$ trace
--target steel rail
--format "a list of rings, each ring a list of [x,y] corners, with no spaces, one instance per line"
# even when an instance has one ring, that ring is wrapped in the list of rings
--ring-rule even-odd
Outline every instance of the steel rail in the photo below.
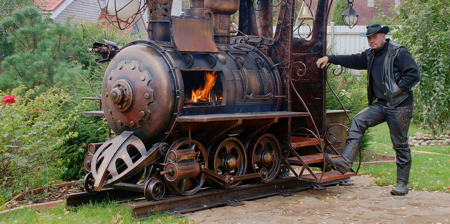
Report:
[[[106,189],[101,191],[94,195],[90,195],[86,193],[77,193],[66,196],[66,205],[70,207],[75,207],[87,204],[93,204],[105,201],[129,202],[134,200],[138,201],[130,205],[131,212],[134,219],[142,219],[155,214],[167,213],[178,214],[202,210],[214,207],[230,205],[239,205],[246,200],[252,200],[277,195],[290,196],[292,192],[296,192],[311,189],[323,189],[323,187],[339,184],[347,184],[349,178],[322,183],[315,183],[300,181],[295,177],[291,177],[284,179],[278,179],[268,184],[254,184],[242,185],[230,190],[222,189],[207,189],[201,190],[194,195],[188,196],[170,196],[158,201],[145,201],[142,193],[113,189]]]

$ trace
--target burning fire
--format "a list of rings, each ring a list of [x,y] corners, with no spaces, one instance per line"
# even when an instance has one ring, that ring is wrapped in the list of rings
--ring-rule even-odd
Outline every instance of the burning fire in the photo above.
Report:
[[[195,102],[204,101],[210,101],[210,97],[211,91],[215,84],[216,83],[217,75],[215,75],[216,72],[214,71],[212,72],[205,72],[205,85],[196,90],[192,90],[191,97],[192,102],[197,103]]]

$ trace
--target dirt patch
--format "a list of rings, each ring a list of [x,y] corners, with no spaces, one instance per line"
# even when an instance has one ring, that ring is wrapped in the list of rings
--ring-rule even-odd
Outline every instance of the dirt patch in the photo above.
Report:
[[[351,177],[352,186],[336,186],[328,187],[324,190],[310,190],[296,193],[289,197],[277,196],[251,201],[245,201],[244,205],[235,207],[229,206],[210,209],[187,214],[184,216],[199,223],[450,223],[450,194],[439,192],[413,191],[403,197],[395,197],[390,195],[391,186],[387,187],[373,186],[373,178],[363,176]]]
[[[56,201],[64,199],[64,195],[81,192],[85,191],[83,185],[81,181],[75,181],[69,182],[35,189],[21,193],[5,204],[5,209],[11,209],[24,206],[36,205],[44,203]]]

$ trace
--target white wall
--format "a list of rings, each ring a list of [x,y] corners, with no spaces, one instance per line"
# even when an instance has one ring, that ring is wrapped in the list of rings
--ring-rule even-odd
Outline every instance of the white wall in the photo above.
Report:
[[[329,26],[327,28],[327,44],[328,54],[343,55],[359,53],[370,47],[368,44],[367,39],[365,35],[366,31],[366,26],[364,25],[356,26],[351,29],[347,26],[334,26],[334,22]],[[309,31],[309,28],[303,26],[300,30],[300,35],[303,37],[305,37]],[[351,73],[356,74],[362,74],[357,70],[350,70]],[[296,31],[294,36],[299,36],[299,35]],[[390,38],[389,34],[385,37]]]
[[[341,55],[346,54],[352,54],[361,52],[366,49],[370,47],[367,42],[367,39],[365,35],[366,31],[366,25],[356,26],[351,29],[347,26],[334,26],[332,22],[331,26],[327,26],[327,47],[330,54],[337,54]],[[309,31],[309,28],[305,27],[300,28],[300,36],[305,37]],[[298,37],[299,35],[296,31],[294,35]],[[390,38],[389,33],[386,37]]]
[[[351,29],[347,26],[334,26],[332,25],[327,27],[327,42],[329,53],[342,55],[345,54],[351,54],[358,53],[370,47],[367,42],[367,39],[365,35],[366,30],[366,26],[356,26]]]

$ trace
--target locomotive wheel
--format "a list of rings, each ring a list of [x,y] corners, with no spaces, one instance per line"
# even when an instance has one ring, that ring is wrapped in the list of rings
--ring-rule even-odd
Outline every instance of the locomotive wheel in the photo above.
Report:
[[[262,176],[261,182],[266,183],[270,183],[276,178],[280,171],[281,165],[281,149],[277,139],[274,135],[270,134],[265,134],[260,136],[259,136],[252,141],[248,149],[249,157],[249,172],[253,172],[257,173],[262,171],[261,170],[265,168],[266,174]]]
[[[201,188],[204,183],[206,179],[206,174],[202,172],[197,176],[192,178],[178,179],[173,181],[169,181],[165,178],[166,185],[170,192],[175,195],[192,195],[196,193]],[[190,140],[186,138],[182,138],[173,143],[169,150],[167,156],[171,150],[178,150],[193,149],[198,154],[196,160],[200,167],[203,166],[206,168],[208,167],[207,153],[203,145],[199,142],[195,140]],[[172,163],[176,163],[180,161],[173,160],[166,156],[165,160],[165,164]]]
[[[97,191],[94,191],[94,181],[95,181],[93,177],[92,173],[89,173],[85,176],[84,181],[84,187],[86,191],[89,195],[94,195],[98,193]]]
[[[156,201],[162,199],[165,193],[165,186],[163,182],[158,178],[150,178],[146,183],[144,189],[144,195],[147,201],[154,200]]]
[[[245,174],[245,172],[247,165],[247,159],[245,151],[245,147],[239,139],[233,137],[229,137],[220,142],[217,146],[212,148],[211,156],[211,160],[210,164],[212,164],[214,172],[221,175],[228,176],[237,176]],[[222,183],[223,188],[228,189],[232,189],[239,185],[243,181],[236,181],[229,183]]]

